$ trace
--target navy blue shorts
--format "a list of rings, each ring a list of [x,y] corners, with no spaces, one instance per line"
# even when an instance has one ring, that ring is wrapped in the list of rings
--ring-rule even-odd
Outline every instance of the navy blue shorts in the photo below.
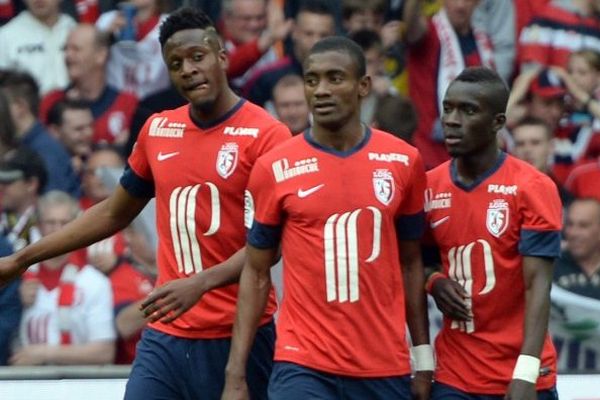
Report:
[[[355,378],[326,373],[292,363],[284,362],[275,362],[269,385],[269,400],[366,400],[411,400],[410,375],[396,377],[376,378]]]
[[[448,385],[437,382],[434,382],[432,386],[431,400],[500,400],[504,399],[504,395],[486,395],[465,393],[458,389]],[[538,400],[558,400],[558,395],[556,389],[554,388],[548,390],[538,391]]]
[[[125,400],[219,400],[224,386],[224,372],[229,354],[231,338],[215,339],[186,339],[173,336],[151,329],[145,329],[136,351],[136,356],[126,388]],[[272,322],[259,328],[248,362],[247,379],[252,400],[267,400],[267,389],[273,362],[273,351],[275,339],[275,328]]]

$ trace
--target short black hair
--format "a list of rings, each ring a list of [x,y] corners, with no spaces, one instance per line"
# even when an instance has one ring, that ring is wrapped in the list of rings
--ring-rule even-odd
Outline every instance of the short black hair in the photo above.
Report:
[[[45,187],[48,179],[46,166],[40,155],[36,152],[26,147],[22,146],[5,154],[0,161],[0,181],[5,182],[10,182],[19,179],[23,179],[28,180],[34,177],[38,179],[38,184],[37,193],[41,194]]]
[[[362,29],[349,34],[349,38],[359,45],[362,49],[364,53],[365,52],[373,48],[376,48],[383,51],[383,47],[382,40],[380,36],[377,32],[370,29]]]
[[[84,100],[66,99],[62,99],[64,100],[57,101],[50,109],[48,113],[47,122],[48,125],[54,125],[61,126],[63,123],[63,118],[65,110],[89,110],[91,113],[90,103]]]
[[[193,29],[201,29],[214,28],[214,24],[210,17],[200,9],[189,7],[181,7],[169,15],[161,25],[160,27],[159,40],[162,48],[168,39],[174,34],[182,30]]]
[[[495,70],[485,67],[468,67],[461,72],[455,79],[454,82],[463,82],[474,83],[484,85],[490,90],[488,93],[487,100],[495,113],[505,113],[510,92],[506,84]]]
[[[298,14],[302,12],[307,12],[315,14],[324,15],[329,15],[335,18],[334,12],[327,2],[323,0],[306,0],[302,1],[297,13]]]
[[[24,99],[29,106],[31,113],[36,116],[38,115],[40,98],[39,97],[39,87],[37,82],[33,76],[26,72],[11,70],[4,70],[0,76],[0,89],[2,89],[8,97],[10,102],[16,99]]]
[[[366,62],[364,54],[360,46],[353,41],[343,36],[331,36],[320,40],[311,48],[308,55],[316,54],[330,51],[348,54],[355,64],[357,75],[358,78],[365,76],[366,72]]]

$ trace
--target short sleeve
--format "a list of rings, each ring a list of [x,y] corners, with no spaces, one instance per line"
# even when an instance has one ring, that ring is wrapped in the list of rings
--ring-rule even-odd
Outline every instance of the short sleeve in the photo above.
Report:
[[[153,181],[153,178],[146,151],[146,147],[149,123],[157,115],[154,115],[147,119],[139,133],[137,140],[133,146],[132,151],[127,161],[128,165],[134,173],[142,179],[148,181]]]
[[[408,216],[418,214],[423,212],[424,204],[424,193],[426,188],[427,180],[423,162],[419,152],[415,152],[410,165],[411,171],[410,176],[404,196],[399,211],[400,216],[404,215]]]
[[[520,187],[519,211],[522,219],[519,246],[519,252],[525,256],[556,257],[560,254],[560,233],[562,226],[562,208],[561,203],[556,185],[546,176],[539,175],[532,178],[527,184]]]
[[[263,163],[258,162],[254,167],[251,173],[246,193],[246,223],[253,221],[249,228],[248,237],[248,243],[259,248],[269,248],[276,247],[279,241],[282,207],[278,198],[274,180],[272,174]]]

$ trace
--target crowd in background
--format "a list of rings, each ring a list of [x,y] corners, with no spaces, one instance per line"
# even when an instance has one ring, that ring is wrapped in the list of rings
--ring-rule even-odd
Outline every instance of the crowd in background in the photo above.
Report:
[[[467,66],[483,65],[495,68],[511,89],[506,126],[499,137],[503,148],[551,177],[559,189],[564,208],[563,255],[556,261],[551,330],[559,356],[560,371],[600,372],[600,317],[600,267],[600,16],[600,0],[199,0],[193,1],[135,0],[128,2],[105,0],[3,0],[0,9],[0,255],[15,251],[66,224],[81,211],[106,198],[116,183],[141,127],[152,113],[182,105],[186,102],[171,88],[158,39],[159,24],[177,5],[199,6],[215,20],[229,57],[228,76],[232,87],[242,96],[268,110],[297,134],[310,127],[311,119],[304,95],[302,63],[313,43],[329,35],[347,35],[364,50],[373,91],[362,103],[362,122],[401,137],[419,148],[428,169],[447,160],[439,118],[442,97],[450,81]],[[138,310],[140,301],[152,290],[155,269],[153,225],[140,221],[113,237],[88,248],[32,266],[22,280],[0,290],[0,365],[131,363],[144,320]],[[76,299],[71,288],[76,283],[86,288],[85,296]],[[49,304],[58,303],[58,318],[50,318]],[[52,330],[61,333],[55,337],[46,337]]]

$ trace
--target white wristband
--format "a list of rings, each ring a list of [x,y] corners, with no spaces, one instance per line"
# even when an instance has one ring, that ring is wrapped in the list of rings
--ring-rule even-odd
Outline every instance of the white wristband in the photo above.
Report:
[[[529,355],[520,354],[518,358],[514,369],[512,378],[521,380],[529,382],[535,384],[539,375],[540,363],[540,359]]]
[[[412,347],[412,353],[414,357],[415,363],[415,371],[434,371],[434,361],[433,350],[432,346],[428,344],[419,345]]]

